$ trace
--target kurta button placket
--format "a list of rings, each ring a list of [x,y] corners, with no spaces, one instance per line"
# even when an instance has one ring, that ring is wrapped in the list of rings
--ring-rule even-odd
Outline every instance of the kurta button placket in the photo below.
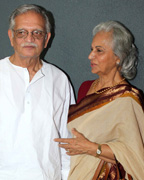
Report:
[[[25,109],[24,107],[25,111],[25,116],[28,122],[29,121],[30,123],[31,119],[31,98],[30,89],[29,74],[28,70],[25,68],[24,70],[24,74],[25,80],[24,78],[25,82],[25,92],[24,103]]]

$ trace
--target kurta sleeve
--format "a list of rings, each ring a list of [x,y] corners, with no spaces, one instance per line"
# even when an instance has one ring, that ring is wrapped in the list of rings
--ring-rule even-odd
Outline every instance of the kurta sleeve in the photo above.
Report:
[[[64,103],[63,108],[63,112],[61,118],[60,136],[62,138],[71,138],[71,135],[67,128],[67,123],[68,115],[69,107],[71,104],[75,104],[75,100],[73,92],[71,85],[69,85],[68,91],[65,102]],[[61,153],[61,164],[62,162],[61,168],[62,166],[61,172],[62,176],[62,180],[67,180],[70,168],[70,156],[67,155],[65,149],[62,148],[60,149]]]

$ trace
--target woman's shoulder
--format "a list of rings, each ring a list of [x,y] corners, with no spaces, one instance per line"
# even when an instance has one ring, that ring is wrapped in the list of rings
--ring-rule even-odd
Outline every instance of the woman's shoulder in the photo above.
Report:
[[[125,86],[125,91],[131,93],[135,94],[143,98],[144,98],[144,94],[142,90],[133,85],[129,84],[128,84],[126,85]]]
[[[142,90],[134,86],[132,86],[131,89],[131,93],[132,93],[137,97],[141,104],[144,110],[144,94]]]
[[[77,102],[78,104],[81,100],[82,99],[85,97],[90,87],[94,81],[95,80],[86,80],[88,81],[84,81],[80,86],[79,90],[78,91],[78,95]]]
[[[129,84],[123,84],[125,85],[120,85],[120,92],[122,92],[122,96],[126,97],[130,97],[134,99],[142,105],[142,106],[144,110],[144,94],[142,90],[133,85]]]
[[[94,81],[95,80],[86,80],[88,81],[84,81],[81,85],[80,88],[85,87],[90,87],[91,85]]]

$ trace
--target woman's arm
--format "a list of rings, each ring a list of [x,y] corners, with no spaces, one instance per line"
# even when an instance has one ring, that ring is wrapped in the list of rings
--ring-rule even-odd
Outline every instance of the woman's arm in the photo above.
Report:
[[[108,162],[115,163],[115,157],[111,149],[108,145],[104,144],[101,144],[101,154],[98,156],[96,152],[97,152],[98,146],[98,144],[94,142],[89,141],[87,138],[85,138],[83,134],[79,133],[76,129],[72,129],[72,132],[74,136],[74,138],[66,139],[64,138],[60,138],[54,139],[54,141],[62,143],[63,144],[59,144],[59,147],[66,149],[68,155],[72,156],[75,155],[82,154],[86,154],[94,156],[104,160]]]

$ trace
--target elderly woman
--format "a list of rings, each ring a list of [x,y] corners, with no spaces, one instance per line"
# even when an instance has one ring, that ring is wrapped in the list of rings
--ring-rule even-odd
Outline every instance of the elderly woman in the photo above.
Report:
[[[68,180],[81,180],[108,179],[113,180],[122,178],[138,180],[144,180],[144,103],[142,95],[140,91],[129,84],[127,80],[134,78],[136,74],[137,56],[137,51],[133,41],[134,41],[133,37],[129,30],[120,23],[115,21],[110,21],[108,22],[102,23],[96,26],[93,31],[93,35],[94,35],[91,47],[91,52],[89,56],[92,72],[98,75],[100,77],[93,81],[85,81],[81,86],[78,93],[78,99],[76,105],[71,106],[69,113],[69,118],[68,127],[74,137],[70,139],[55,139],[56,142],[62,142],[58,145],[67,150],[67,154],[71,156],[71,168]]]

